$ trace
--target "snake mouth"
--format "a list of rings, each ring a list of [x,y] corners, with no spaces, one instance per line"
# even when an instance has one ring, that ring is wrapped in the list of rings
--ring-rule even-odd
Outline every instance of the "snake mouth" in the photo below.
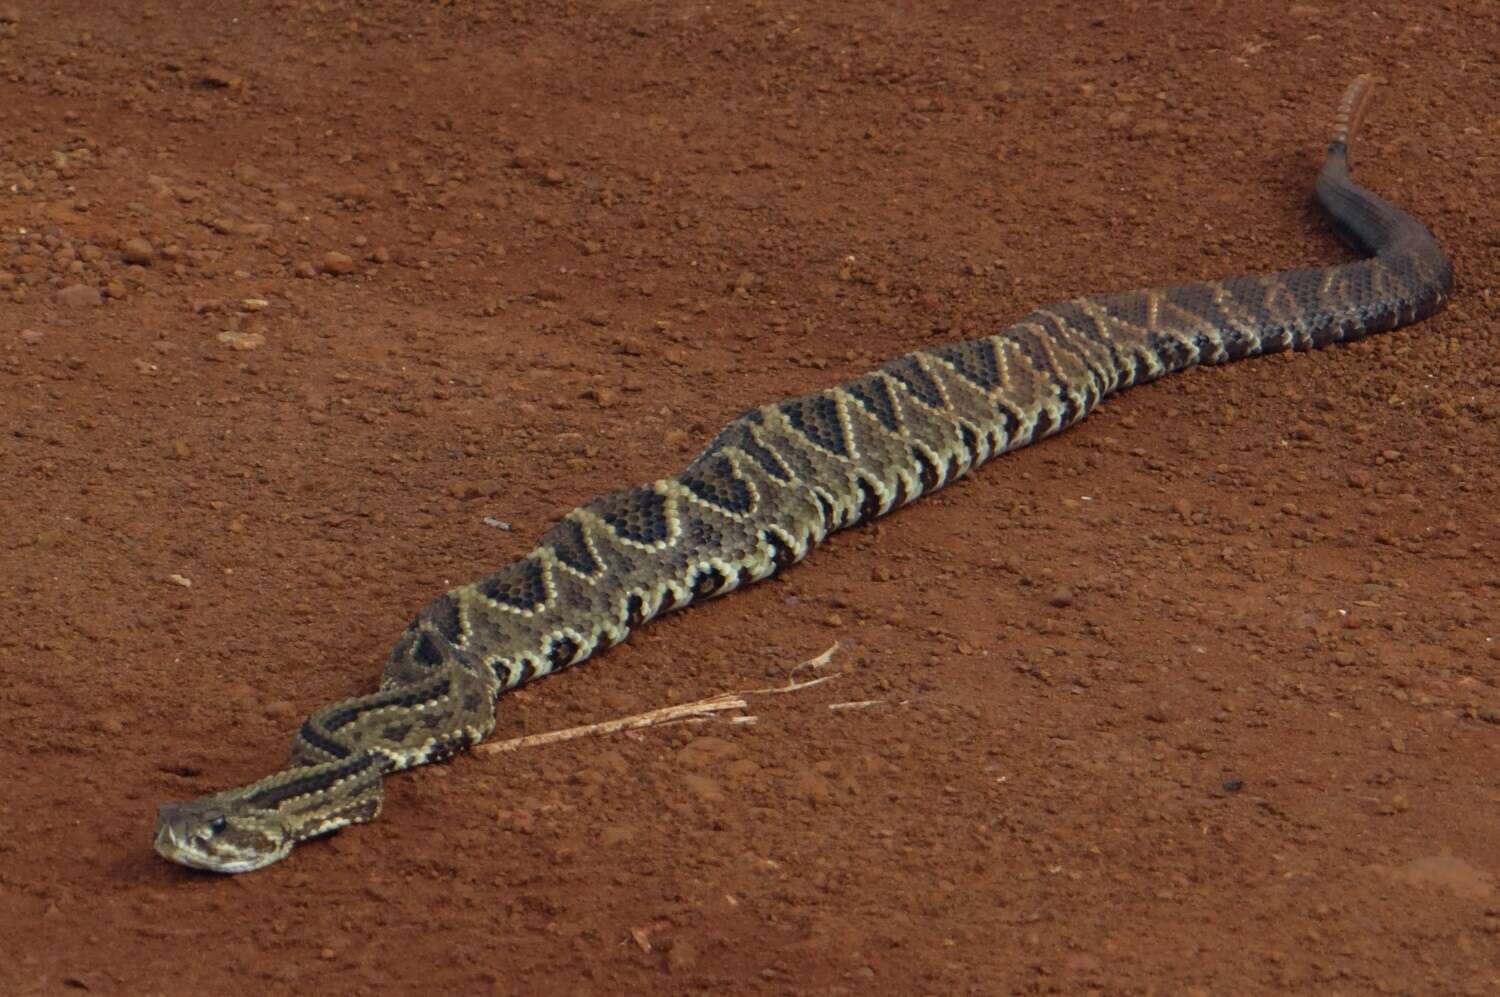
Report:
[[[279,848],[257,848],[231,842],[220,835],[223,823],[204,823],[191,805],[165,804],[159,807],[153,846],[155,851],[164,858],[188,868],[222,874],[233,874],[257,870],[278,861],[291,849],[289,845]]]

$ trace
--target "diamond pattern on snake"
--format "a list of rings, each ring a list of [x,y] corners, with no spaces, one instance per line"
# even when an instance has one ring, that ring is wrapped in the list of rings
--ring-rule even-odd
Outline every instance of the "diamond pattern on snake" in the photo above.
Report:
[[[849,382],[752,410],[736,418],[680,473],[598,498],[566,514],[525,557],[487,577],[440,595],[411,621],[389,656],[378,692],[319,708],[300,725],[284,768],[256,783],[159,808],[153,843],[161,856],[187,866],[224,873],[252,871],[283,859],[301,842],[378,816],[386,775],[463,752],[494,731],[498,699],[509,689],[590,658],[656,616],[761,580],[799,561],[828,535],[885,514],[944,486],[992,458],[1068,428],[1112,393],[1194,366],[1350,341],[1422,320],[1444,307],[1453,281],[1449,262],[1426,228],[1408,214],[1351,181],[1348,148],[1373,88],[1361,77],[1346,92],[1316,185],[1317,198],[1333,227],[1363,258],[1331,266],[1081,297],[1040,308],[991,336],[909,354]]]

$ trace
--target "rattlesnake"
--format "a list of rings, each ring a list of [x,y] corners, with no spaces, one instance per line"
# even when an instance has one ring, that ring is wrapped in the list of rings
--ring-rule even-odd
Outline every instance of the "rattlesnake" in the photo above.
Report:
[[[1064,429],[1113,392],[1192,366],[1351,340],[1423,319],[1443,308],[1452,282],[1449,263],[1429,232],[1409,215],[1351,182],[1346,150],[1373,85],[1361,77],[1344,97],[1316,188],[1317,198],[1340,235],[1368,258],[1336,266],[1077,298],[1037,310],[997,335],[909,354],[841,385],[753,410],[732,421],[682,473],[591,501],[567,514],[528,555],[480,581],[453,589],[423,608],[391,652],[378,692],[326,706],[309,716],[295,736],[287,768],[251,785],[159,808],[154,847],[164,858],[218,872],[252,871],[283,858],[302,841],[378,815],[385,774],[447,757],[477,743],[493,730],[498,696],[523,683],[582,661],[657,615],[762,579],[798,561],[831,532],[870,520],[934,491],[993,457]]]

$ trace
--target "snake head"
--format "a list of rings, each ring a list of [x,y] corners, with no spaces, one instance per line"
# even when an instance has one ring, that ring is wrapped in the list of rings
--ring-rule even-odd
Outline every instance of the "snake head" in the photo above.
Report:
[[[290,852],[295,843],[284,831],[274,812],[244,811],[217,795],[191,801],[161,804],[158,810],[153,848],[164,858],[194,868],[222,873],[248,872],[276,862]]]
[[[300,842],[376,817],[382,803],[382,755],[363,751],[351,757],[313,765],[295,765],[253,784],[184,802],[162,804],[158,809],[154,841],[155,850],[166,859],[195,868],[222,873],[242,873],[262,868],[282,859]]]

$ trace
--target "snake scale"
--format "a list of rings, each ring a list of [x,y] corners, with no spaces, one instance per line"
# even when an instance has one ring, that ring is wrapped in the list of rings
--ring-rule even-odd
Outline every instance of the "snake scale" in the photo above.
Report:
[[[1080,419],[1109,394],[1193,366],[1349,341],[1421,320],[1444,307],[1452,274],[1444,253],[1420,222],[1350,180],[1347,149],[1373,87],[1363,76],[1347,89],[1315,192],[1334,228],[1365,258],[1334,266],[1075,298],[1040,309],[995,335],[908,354],[848,383],[753,410],[733,420],[683,472],[601,497],[567,513],[529,554],[482,580],[455,588],[430,603],[407,628],[390,654],[378,692],[324,706],[301,724],[284,770],[250,785],[159,808],[154,846],[161,855],[184,865],[226,873],[252,871],[282,859],[299,843],[379,814],[385,775],[465,751],[492,732],[499,695],[528,681],[581,662],[654,617],[770,576],[800,559],[832,532],[874,519],[962,476],[991,458],[1058,432]]]

